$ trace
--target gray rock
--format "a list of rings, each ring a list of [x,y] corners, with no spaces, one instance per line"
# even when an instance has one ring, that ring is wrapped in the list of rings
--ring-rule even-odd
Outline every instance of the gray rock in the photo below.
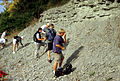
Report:
[[[118,6],[114,6],[109,3],[111,5],[107,5],[106,1],[101,2],[103,1],[98,2],[95,0],[78,0],[73,3],[70,2],[60,7],[53,8],[46,11],[41,14],[41,17],[37,23],[30,26],[25,29],[21,32],[19,34],[20,36],[24,35],[26,40],[22,40],[24,44],[30,43],[29,45],[23,48],[20,48],[13,56],[12,51],[11,40],[6,44],[9,45],[4,48],[5,49],[0,49],[0,69],[1,69],[9,73],[9,77],[13,79],[12,81],[64,81],[74,81],[78,80],[85,81],[91,80],[92,81],[103,81],[107,79],[108,81],[111,77],[112,78],[111,80],[115,81],[119,81],[119,79],[120,73],[119,75],[120,68],[119,64],[120,56],[120,51],[118,45],[120,40],[119,38],[120,30],[119,26],[120,20],[120,13],[119,8]],[[55,24],[55,30],[57,30],[60,28],[64,28],[66,31],[67,35],[67,39],[66,50],[63,51],[65,58],[63,62],[63,66],[66,62],[68,63],[70,62],[73,66],[74,71],[67,75],[62,76],[58,78],[55,78],[53,72],[52,74],[53,68],[53,64],[54,60],[50,65],[47,61],[47,53],[40,58],[34,58],[35,45],[32,41],[32,37],[36,30],[44,24],[49,23],[47,22]],[[40,55],[43,51],[43,47],[42,46],[39,51]],[[50,57],[54,57],[53,53]],[[93,73],[92,76],[90,76],[90,73]]]

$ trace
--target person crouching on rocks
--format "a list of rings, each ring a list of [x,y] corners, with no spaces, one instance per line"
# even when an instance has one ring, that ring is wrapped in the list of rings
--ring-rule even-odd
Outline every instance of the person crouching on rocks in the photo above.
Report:
[[[25,45],[22,44],[23,36],[19,37],[21,36],[14,36],[13,41],[13,54],[15,54],[15,50],[18,51],[19,42],[22,46],[23,47]]]
[[[6,45],[7,39],[0,39],[0,48],[2,48]]]
[[[64,29],[60,29],[58,32],[58,33],[55,37],[53,42],[53,46],[54,58],[54,62],[53,69],[54,75],[58,65],[59,63],[59,68],[61,68],[62,63],[64,59],[64,57],[62,53],[62,50],[66,49],[63,47],[63,43],[66,43],[66,34]],[[64,38],[61,37],[64,36]]]
[[[33,39],[35,43],[36,46],[35,57],[38,57],[39,53],[38,53],[40,49],[40,47],[45,45],[44,41],[43,43],[42,40],[46,40],[46,39],[41,37],[42,29],[43,28],[39,28],[37,32],[34,34]]]
[[[5,39],[6,37],[6,33],[7,35],[8,30],[6,30],[2,33],[0,33],[1,35],[1,39]]]

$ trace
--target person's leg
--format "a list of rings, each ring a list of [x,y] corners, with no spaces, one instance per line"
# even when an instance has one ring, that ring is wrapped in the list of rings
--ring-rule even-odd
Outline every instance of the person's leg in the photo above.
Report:
[[[47,51],[48,55],[48,60],[50,60],[50,43],[48,43],[47,47],[48,45],[48,53]]]
[[[54,53],[54,61],[53,68],[54,74],[56,70],[59,62],[60,62],[60,55],[56,53]]]
[[[50,60],[50,50],[48,50],[48,60]]]
[[[3,48],[2,44],[0,44],[0,48]]]
[[[60,69],[63,62],[64,58],[63,54],[61,54],[60,60],[61,58],[59,65]]]
[[[16,46],[16,51],[18,51],[18,49],[19,43],[17,41]]]
[[[40,49],[40,45],[41,47],[40,43],[36,43],[36,46],[35,57],[38,56],[39,53],[38,52]]]
[[[48,60],[51,60],[50,55],[50,51],[52,50],[52,46],[53,48],[52,42],[50,43],[48,43]]]
[[[54,74],[57,68],[58,63],[56,62],[54,62],[53,66],[53,70]]]
[[[38,43],[35,43],[36,51],[35,49],[35,54],[37,54],[38,50]]]
[[[15,53],[16,41],[16,39],[13,39],[13,55]]]
[[[15,48],[16,44],[13,44],[13,52],[15,52]]]

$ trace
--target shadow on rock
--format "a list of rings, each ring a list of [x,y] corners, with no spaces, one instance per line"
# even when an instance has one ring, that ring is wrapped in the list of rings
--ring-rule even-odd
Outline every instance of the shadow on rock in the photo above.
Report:
[[[31,43],[26,43],[25,45],[20,47],[19,50],[25,47],[26,47]]]
[[[70,64],[70,62],[71,62],[78,58],[79,56],[78,55],[80,51],[85,47],[83,46],[79,47],[76,51],[75,49],[74,53],[67,59],[66,64]]]
[[[69,57],[61,70],[58,69],[55,74],[57,77],[67,75],[76,70],[76,67],[73,67],[71,63],[73,61],[79,57],[78,55],[79,53],[83,48],[83,46],[80,47],[76,50],[75,50],[73,54]]]
[[[66,73],[65,71],[64,75],[67,75],[74,71],[76,68],[77,67],[73,67],[71,63],[73,61],[79,57],[78,55],[79,53],[83,48],[83,46],[80,47],[76,50],[74,52],[67,60],[65,65],[63,66],[67,68],[65,68],[66,70],[65,69]]]

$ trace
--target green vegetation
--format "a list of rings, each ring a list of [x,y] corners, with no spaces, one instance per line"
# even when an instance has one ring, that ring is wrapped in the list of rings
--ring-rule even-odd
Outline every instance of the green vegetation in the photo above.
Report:
[[[94,76],[95,74],[95,72],[91,72],[90,75],[90,76]]]
[[[30,22],[31,20],[32,22],[33,18],[35,18],[39,19],[40,17],[40,13],[41,13],[46,10],[50,8],[62,5],[68,2],[70,0],[13,0],[15,1],[8,5],[8,6],[5,11],[6,12],[2,12],[0,15],[0,32],[2,32],[6,29],[10,30],[8,31],[20,30],[25,28]]]

